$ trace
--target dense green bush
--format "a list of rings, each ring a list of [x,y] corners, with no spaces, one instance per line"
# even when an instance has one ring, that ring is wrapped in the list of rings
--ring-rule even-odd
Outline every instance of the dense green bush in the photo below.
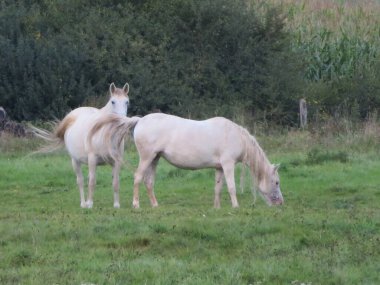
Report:
[[[30,22],[37,11],[33,8],[19,4],[10,4],[7,8],[2,10],[0,20],[2,29],[0,35],[0,93],[1,103],[6,109],[12,118],[23,120],[30,120],[39,118],[46,119],[63,116],[68,108],[73,108],[82,103],[84,99],[91,94],[93,87],[92,81],[95,64],[81,44],[73,45],[65,35],[59,33],[51,35],[47,30],[52,28],[42,19],[32,25]]]
[[[371,46],[360,45],[360,39],[342,38],[334,45],[327,41],[328,32],[321,31],[308,42],[296,42],[291,30],[284,30],[284,11],[272,4],[250,1],[207,0],[145,1],[98,0],[89,2],[84,0],[52,1],[45,0],[35,1],[1,1],[0,18],[0,105],[4,106],[11,117],[18,120],[27,120],[60,118],[69,110],[84,104],[101,105],[105,100],[109,84],[114,81],[119,86],[129,81],[131,88],[131,114],[143,115],[156,110],[194,118],[203,118],[220,115],[248,123],[254,120],[266,121],[290,125],[297,125],[298,99],[306,96],[312,113],[332,115],[342,111],[363,118],[380,107],[379,82],[379,68],[373,64],[376,53]],[[357,62],[365,61],[368,54],[371,65],[361,64],[358,69]],[[325,44],[314,43],[320,41]]]
[[[289,81],[290,68],[287,36],[283,29],[283,20],[279,11],[273,8],[260,15],[244,1],[200,1],[183,0],[179,1],[135,1],[127,3],[123,1],[95,1],[88,5],[86,1],[69,1],[61,2],[41,1],[30,4],[29,0],[16,3],[4,3],[0,17],[3,27],[0,40],[1,66],[0,98],[2,103],[14,118],[21,120],[43,118],[60,117],[71,108],[81,105],[90,96],[102,96],[106,91],[110,82],[121,84],[128,80],[131,86],[132,113],[144,114],[155,109],[188,117],[200,118],[215,115],[231,117],[244,113],[285,122],[294,120],[296,114],[292,95],[296,89]]]

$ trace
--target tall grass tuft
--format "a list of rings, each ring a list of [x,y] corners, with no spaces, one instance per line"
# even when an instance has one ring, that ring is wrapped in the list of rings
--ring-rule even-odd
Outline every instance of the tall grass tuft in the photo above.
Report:
[[[40,140],[28,137],[16,137],[11,134],[6,132],[2,132],[1,134],[0,132],[0,154],[12,154],[12,155],[16,153],[27,153],[32,151],[36,149],[41,142]]]

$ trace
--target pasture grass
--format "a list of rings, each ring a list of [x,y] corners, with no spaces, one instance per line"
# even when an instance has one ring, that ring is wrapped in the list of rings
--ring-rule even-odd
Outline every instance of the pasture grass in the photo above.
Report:
[[[144,187],[140,190],[141,209],[132,209],[132,173],[137,164],[138,157],[133,147],[128,148],[127,165],[121,174],[121,209],[112,209],[111,167],[99,167],[93,209],[80,209],[79,195],[68,155],[64,151],[55,154],[28,156],[29,152],[35,149],[36,141],[0,137],[0,284],[380,284],[380,256],[380,214],[379,199],[380,149],[377,142],[360,136],[313,139],[313,134],[306,132],[294,132],[277,136],[259,136],[258,139],[272,162],[282,162],[280,173],[285,205],[278,207],[268,207],[259,197],[255,205],[249,189],[238,193],[240,208],[232,209],[226,189],[222,192],[222,209],[212,208],[214,174],[212,170],[191,171],[179,170],[160,160],[156,183],[156,194],[160,207],[151,209]],[[240,168],[236,174],[238,182]]]

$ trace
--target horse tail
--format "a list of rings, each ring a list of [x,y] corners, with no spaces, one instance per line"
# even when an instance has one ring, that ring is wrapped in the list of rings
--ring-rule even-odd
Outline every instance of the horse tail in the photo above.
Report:
[[[62,121],[55,120],[57,121],[50,122],[51,128],[54,131],[49,131],[45,129],[39,128],[32,125],[29,126],[35,136],[42,139],[47,143],[41,147],[33,153],[48,153],[56,151],[60,149],[64,146],[64,136],[67,130],[72,124],[75,120],[75,117],[71,115],[67,115]]]
[[[93,146],[94,136],[100,132],[101,132],[101,136],[99,136],[102,141],[102,144],[106,147],[111,158],[115,161],[121,162],[122,158],[118,152],[124,139],[136,125],[140,119],[140,117],[125,117],[118,115],[112,114],[108,114],[98,119],[90,130],[87,137],[87,144],[90,150]]]
[[[58,139],[63,143],[64,141],[64,136],[69,127],[75,122],[76,118],[73,114],[69,114],[60,122],[57,123],[54,132],[54,136]]]
[[[30,125],[29,126],[29,127],[34,135],[44,140],[46,144],[40,147],[37,151],[33,152],[34,153],[50,153],[58,150],[62,148],[64,144],[64,140],[58,137],[57,137],[54,131],[52,132],[45,129],[34,127],[36,126]],[[52,122],[51,125],[53,125],[53,128],[57,126],[59,124],[56,122]]]

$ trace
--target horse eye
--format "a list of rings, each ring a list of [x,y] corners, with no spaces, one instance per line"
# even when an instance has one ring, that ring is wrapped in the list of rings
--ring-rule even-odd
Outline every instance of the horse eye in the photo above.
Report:
[[[276,181],[276,185],[279,185],[279,183],[280,182]]]
[[[116,104],[115,103],[115,101],[111,101],[112,105]]]
[[[124,104],[128,105],[130,103],[128,101]]]

